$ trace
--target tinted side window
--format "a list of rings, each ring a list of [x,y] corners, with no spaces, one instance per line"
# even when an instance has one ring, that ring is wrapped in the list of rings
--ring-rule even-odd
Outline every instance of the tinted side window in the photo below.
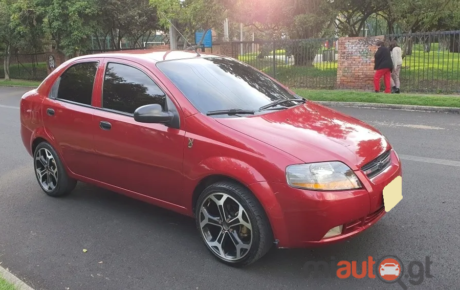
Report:
[[[97,62],[89,62],[87,63],[80,63],[75,65],[71,67],[62,74],[60,78],[58,91],[57,94],[57,98],[71,101],[83,104],[90,105],[92,100],[93,86],[97,70],[98,64]]]
[[[166,95],[146,74],[139,70],[130,66],[121,64],[109,63],[106,70],[103,89],[103,107],[105,108],[132,114],[138,108],[144,105],[151,104],[160,104],[165,110],[166,106]]]

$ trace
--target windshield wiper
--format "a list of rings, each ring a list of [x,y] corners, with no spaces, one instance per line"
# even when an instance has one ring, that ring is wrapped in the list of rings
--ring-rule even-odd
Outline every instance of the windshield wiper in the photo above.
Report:
[[[255,111],[251,110],[239,109],[231,109],[227,110],[218,110],[206,112],[208,116],[213,115],[219,115],[224,114],[228,115],[247,114],[255,114]]]
[[[266,105],[263,106],[259,108],[259,111],[264,110],[269,108],[274,107],[278,105],[287,102],[292,102],[290,101],[299,102],[305,103],[307,99],[301,98],[298,99],[287,99],[275,101]]]

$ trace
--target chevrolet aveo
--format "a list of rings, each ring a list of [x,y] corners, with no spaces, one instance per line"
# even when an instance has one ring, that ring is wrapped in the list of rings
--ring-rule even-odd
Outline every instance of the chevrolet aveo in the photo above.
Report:
[[[384,136],[374,128],[356,119],[302,98],[267,75],[232,58],[178,51],[167,52],[113,53],[90,55],[72,59],[62,64],[47,77],[38,88],[24,94],[20,104],[21,135],[25,147],[33,159],[34,170],[39,186],[48,196],[59,197],[69,194],[79,181],[105,188],[195,218],[198,232],[210,253],[228,265],[241,266],[256,262],[273,247],[284,248],[312,247],[344,241],[362,232],[380,220],[386,213],[383,196],[384,188],[402,175],[400,159]]]

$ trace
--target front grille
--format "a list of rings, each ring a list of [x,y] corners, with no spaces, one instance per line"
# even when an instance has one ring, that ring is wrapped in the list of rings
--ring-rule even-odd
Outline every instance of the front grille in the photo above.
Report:
[[[386,169],[391,163],[391,158],[390,151],[387,151],[378,157],[362,167],[362,171],[370,178],[372,178],[378,175]]]

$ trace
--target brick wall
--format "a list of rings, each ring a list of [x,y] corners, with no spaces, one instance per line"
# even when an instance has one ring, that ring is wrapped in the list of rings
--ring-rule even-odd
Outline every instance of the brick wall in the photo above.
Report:
[[[339,55],[338,60],[337,83],[337,88],[342,89],[374,90],[373,82],[374,70],[374,55],[377,50],[375,44],[377,40],[384,40],[384,36],[379,36],[377,37],[353,37],[339,38],[338,45],[338,49]]]

